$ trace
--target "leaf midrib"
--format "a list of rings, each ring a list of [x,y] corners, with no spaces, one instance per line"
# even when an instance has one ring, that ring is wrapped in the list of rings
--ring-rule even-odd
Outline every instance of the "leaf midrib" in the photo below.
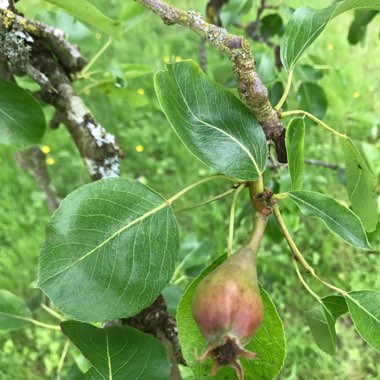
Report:
[[[162,209],[170,206],[166,201],[161,204],[153,209],[137,218],[126,225],[119,229],[106,239],[72,263],[66,267],[55,273],[51,276],[46,279],[41,283],[38,285],[41,286],[55,277],[66,271],[98,250],[109,242],[114,238],[134,225],[152,215]]]
[[[327,214],[321,210],[315,207],[309,203],[301,199],[294,195],[294,193],[290,192],[289,195],[300,201],[302,203],[309,206],[309,207],[326,216],[327,219],[331,220],[334,224],[339,226],[340,227],[347,232],[350,237],[355,241],[359,240],[354,235],[342,225],[332,218]]]
[[[248,156],[251,160],[255,168],[255,169],[260,176],[261,172],[261,171],[255,159],[247,148],[238,140],[236,138],[225,131],[217,127],[210,124],[203,120],[199,119],[193,112],[191,108],[187,102],[185,97],[180,87],[175,74],[173,70],[173,76],[178,89],[186,106],[190,113],[197,121],[218,131],[226,135],[234,141],[235,141],[238,146],[244,151],[245,151]]]

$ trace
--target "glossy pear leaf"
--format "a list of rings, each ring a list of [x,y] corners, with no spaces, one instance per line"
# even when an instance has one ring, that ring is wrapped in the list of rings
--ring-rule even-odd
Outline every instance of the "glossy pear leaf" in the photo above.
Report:
[[[331,314],[335,321],[341,316],[347,313],[348,313],[348,309],[347,305],[346,300],[343,296],[337,295],[332,295],[321,298],[324,305],[328,310]]]
[[[150,335],[127,326],[107,328],[98,328],[92,325],[75,321],[66,321],[61,324],[61,328],[64,333],[90,362],[94,366],[86,373],[86,379],[100,380],[109,379],[117,380],[132,379],[148,379],[167,380],[170,376],[170,367],[166,352],[160,341]]]
[[[117,35],[120,31],[120,25],[119,21],[114,20],[105,15],[97,8],[93,4],[87,0],[83,0],[79,1],[75,0],[44,0],[59,7],[67,12],[71,15],[80,20],[85,22],[106,33],[110,35]]]
[[[26,147],[40,144],[46,128],[45,118],[43,111],[39,103],[31,94],[14,84],[0,79],[0,144],[11,145],[18,147]]]
[[[288,71],[291,70],[307,48],[312,44],[323,31],[329,21],[344,12],[355,9],[380,10],[380,5],[378,0],[343,0],[345,1],[336,2],[327,8],[316,10],[308,6],[304,6],[297,9],[292,16],[285,29],[285,33],[281,41],[281,59],[284,66]]]
[[[297,204],[301,212],[306,216],[319,218],[326,224],[329,229],[350,244],[363,249],[370,249],[366,234],[362,224],[358,216],[349,209],[330,197],[320,193],[309,191],[292,191],[288,193],[291,200]]]
[[[264,319],[262,324],[257,333],[245,347],[248,350],[257,353],[257,358],[253,360],[241,359],[241,363],[244,370],[245,380],[267,379],[266,380],[274,379],[282,368],[285,356],[285,339],[283,325],[275,307],[269,296],[260,285],[260,291],[264,306]],[[206,341],[202,336],[195,321],[192,316],[192,302],[194,291],[201,280],[209,273],[224,261],[226,256],[224,255],[217,259],[198,276],[189,286],[180,301],[177,313],[177,318],[179,338],[181,344],[182,352],[187,363],[193,371],[197,379],[206,378],[210,377],[212,366],[212,360],[210,359],[200,363],[195,359],[195,354],[200,355],[206,347]],[[224,367],[218,371],[217,375],[211,378],[218,380],[232,380],[237,379],[236,372],[232,368]]]
[[[4,289],[0,289],[0,330],[14,330],[24,328],[30,326],[30,322],[26,319],[33,317],[31,312],[23,300],[12,293]]]
[[[288,159],[288,166],[293,190],[298,190],[302,189],[304,180],[304,146],[305,126],[304,117],[298,117],[292,119],[289,123],[286,130],[286,147]]]
[[[62,313],[78,320],[90,322],[111,320],[134,315],[152,303],[161,292],[173,274],[178,247],[178,230],[174,213],[161,196],[137,181],[121,178],[107,178],[81,187],[67,196],[53,215],[48,226],[45,240],[39,256],[39,286]]]
[[[267,157],[267,147],[264,133],[258,122],[249,110],[229,91],[217,83],[209,79],[194,61],[189,60],[167,65],[169,70],[157,72],[154,79],[156,92],[162,108],[174,130],[187,148],[199,159],[209,166],[227,175],[246,180],[257,180],[265,168]]]
[[[353,211],[359,216],[367,232],[371,232],[375,231],[379,219],[379,215],[377,201],[377,197],[374,190],[375,188],[376,181],[365,160],[352,140],[349,139],[345,140],[341,140],[345,158],[345,167],[346,187],[351,203]]]
[[[352,319],[358,332],[365,341],[377,350],[380,351],[380,291],[365,290],[363,291],[354,291],[347,294],[346,299],[349,311]]]
[[[315,341],[320,349],[326,353],[330,355],[335,355],[336,351],[336,340],[335,321],[333,317],[327,308],[319,304],[312,309],[305,312],[305,315],[312,334]]]

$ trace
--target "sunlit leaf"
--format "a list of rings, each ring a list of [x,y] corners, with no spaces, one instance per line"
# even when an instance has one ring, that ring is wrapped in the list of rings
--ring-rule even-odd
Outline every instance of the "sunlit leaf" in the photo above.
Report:
[[[370,249],[364,229],[359,218],[349,209],[332,198],[320,193],[308,191],[291,191],[289,194],[290,199],[298,205],[302,213],[306,216],[319,218],[326,224],[328,228],[347,242],[362,249]]]
[[[300,7],[295,11],[285,29],[285,33],[281,42],[281,58],[284,66],[287,70],[291,70],[303,53],[317,38],[323,31],[329,21],[344,12],[354,9],[380,10],[380,5],[378,0],[346,0],[342,1],[338,1],[326,8],[320,10],[316,10],[307,6]]]
[[[168,65],[168,71],[161,71],[155,74],[155,86],[158,98],[165,113],[174,130],[187,148],[197,157],[206,164],[224,174],[247,180],[257,180],[265,168],[267,157],[267,147],[264,133],[258,122],[247,108],[229,91],[207,77],[194,61],[189,60]]]
[[[380,351],[380,291],[365,290],[363,291],[354,291],[349,293],[346,297],[346,299],[350,314],[355,326],[359,333],[365,341],[379,351]]]
[[[161,292],[172,276],[178,248],[178,231],[173,211],[163,198],[139,182],[122,178],[108,178],[81,187],[67,196],[53,215],[47,229],[46,238],[39,257],[39,286],[48,296],[59,310],[66,315],[79,320],[92,322],[109,320],[134,315],[152,302]]]

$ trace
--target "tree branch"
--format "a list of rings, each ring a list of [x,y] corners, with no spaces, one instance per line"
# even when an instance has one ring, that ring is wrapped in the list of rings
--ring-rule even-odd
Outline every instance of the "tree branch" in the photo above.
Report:
[[[268,91],[261,81],[256,71],[255,62],[251,53],[251,47],[244,37],[231,34],[224,29],[204,21],[201,15],[193,11],[184,11],[166,4],[158,0],[135,0],[149,9],[153,12],[161,17],[164,22],[169,25],[178,24],[183,26],[193,31],[218,50],[228,56],[232,63],[233,70],[237,80],[239,94],[246,104],[251,110],[261,125],[268,140],[273,140],[275,145],[278,159],[281,162],[286,162],[285,130],[277,112],[272,106],[268,97]]]

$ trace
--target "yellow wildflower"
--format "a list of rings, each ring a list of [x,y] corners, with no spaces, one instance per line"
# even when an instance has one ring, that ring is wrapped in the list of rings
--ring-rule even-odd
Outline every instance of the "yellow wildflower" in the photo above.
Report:
[[[353,92],[352,96],[354,97],[352,98],[356,98],[355,99],[360,97],[360,92],[356,91],[354,92]]]
[[[45,145],[40,148],[40,149],[42,153],[47,154],[51,151],[50,147],[46,145]]]
[[[144,147],[141,145],[137,145],[135,148],[136,152],[140,153],[144,151]]]
[[[137,93],[140,95],[144,95],[145,93],[144,89],[140,88],[137,90]]]
[[[55,159],[50,157],[46,159],[46,164],[49,165],[54,165],[55,163]]]
[[[327,46],[327,49],[330,51],[334,50],[334,45],[331,43],[330,42]]]

